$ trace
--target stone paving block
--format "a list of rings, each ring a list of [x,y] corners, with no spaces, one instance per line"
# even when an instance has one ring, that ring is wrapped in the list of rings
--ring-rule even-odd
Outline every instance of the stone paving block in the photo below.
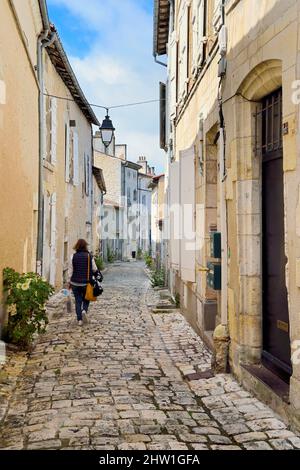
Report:
[[[105,293],[99,302],[90,306],[90,323],[79,329],[73,314],[66,314],[51,320],[46,334],[38,339],[34,351],[29,355],[12,355],[7,364],[5,374],[6,380],[0,396],[0,449],[46,449],[147,450],[198,450],[283,449],[300,448],[300,439],[266,406],[241,387],[229,373],[215,376],[208,372],[211,368],[211,355],[199,337],[178,311],[163,315],[152,315],[146,305],[154,304],[154,293],[140,263],[124,263],[109,269],[105,277]],[[185,380],[191,374],[192,381]]]
[[[30,444],[28,444],[27,449],[30,450],[53,450],[58,449],[62,447],[62,444],[60,440],[56,439],[53,440],[43,441]]]
[[[236,442],[241,443],[253,441],[263,440],[267,439],[267,435],[265,433],[261,432],[251,432],[243,434],[234,436],[234,440],[235,438]]]
[[[290,450],[294,449],[293,445],[285,439],[271,439],[269,442],[274,449],[277,450]]]
[[[210,446],[212,450],[230,451],[238,451],[243,450],[239,447],[234,445],[214,445]]]
[[[260,451],[268,450],[272,450],[272,448],[267,442],[263,441],[258,441],[256,442],[252,442],[246,443],[244,444],[244,448],[247,450],[253,450],[257,451],[262,450]]]

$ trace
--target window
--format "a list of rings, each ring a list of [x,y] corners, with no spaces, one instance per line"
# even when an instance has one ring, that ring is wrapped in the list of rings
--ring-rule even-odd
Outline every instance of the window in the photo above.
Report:
[[[216,32],[218,32],[220,29],[222,25],[222,0],[214,0],[214,6],[213,21],[213,25]]]
[[[70,182],[70,131],[69,124],[65,124],[65,180],[67,183]]]
[[[160,82],[160,148],[164,150],[166,149],[166,86],[164,83]]]
[[[202,62],[204,54],[204,38],[205,30],[204,25],[205,17],[204,13],[205,13],[205,0],[194,0],[193,7],[192,29],[193,33],[193,55],[192,72],[194,75],[197,73],[198,69]]]
[[[133,200],[136,201],[137,201],[137,190],[134,190],[133,195]]]
[[[46,129],[46,142],[45,157],[48,162],[52,164],[56,164],[57,140],[57,99],[47,96],[45,98],[45,107]]]
[[[142,205],[146,206],[146,197],[144,194],[142,197]]]
[[[65,126],[65,181],[71,183],[76,186],[80,185],[79,184],[79,147],[78,134],[76,130],[71,130],[68,122]]]
[[[179,21],[179,60],[178,64],[179,72],[179,102],[185,97],[187,92],[188,74],[188,31],[189,9],[184,1],[184,3],[180,14]]]
[[[84,191],[86,196],[89,196],[90,192],[90,185],[91,187],[90,180],[90,159],[89,155],[85,154],[84,155]]]
[[[177,47],[176,37],[174,33],[168,46],[169,64],[169,77],[168,82],[169,108],[170,118],[176,117],[177,93]]]
[[[73,184],[76,186],[78,186],[79,182],[79,149],[78,134],[75,130],[73,133]]]
[[[127,203],[129,207],[131,204],[131,192],[130,188],[127,188]]]

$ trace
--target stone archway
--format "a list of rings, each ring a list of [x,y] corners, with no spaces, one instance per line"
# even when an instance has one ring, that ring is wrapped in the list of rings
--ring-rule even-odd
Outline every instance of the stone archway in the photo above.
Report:
[[[277,89],[282,86],[282,61],[277,59],[270,60],[266,61],[259,64],[245,77],[237,91],[237,94],[244,96],[248,100],[255,101],[260,101],[263,97],[268,95]]]
[[[235,234],[236,246],[235,251],[237,260],[231,268],[229,296],[232,300],[229,306],[231,346],[231,356],[234,369],[239,368],[241,364],[260,364],[262,351],[262,248],[261,191],[261,162],[256,150],[257,133],[255,123],[255,114],[260,106],[260,100],[282,86],[282,64],[280,60],[275,59],[260,63],[244,77],[236,91],[235,97],[224,105],[224,110],[227,133],[227,140],[228,158],[234,191],[231,216],[236,224]]]

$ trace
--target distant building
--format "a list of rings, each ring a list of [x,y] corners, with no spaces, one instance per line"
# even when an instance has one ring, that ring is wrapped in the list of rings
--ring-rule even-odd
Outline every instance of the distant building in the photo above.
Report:
[[[138,193],[139,215],[139,236],[138,245],[139,249],[143,252],[149,252],[151,249],[151,223],[152,201],[152,191],[149,187],[150,182],[155,174],[155,168],[149,166],[146,157],[141,156],[137,163],[142,167],[139,171],[138,180]]]
[[[166,263],[167,247],[167,241],[165,236],[165,175],[164,174],[153,177],[153,178],[148,187],[152,190],[151,200],[152,198],[151,223],[151,251],[153,259],[156,260],[157,267],[164,267]]]
[[[95,160],[102,169],[105,181],[109,183],[107,191],[103,198],[103,213],[101,227],[101,252],[104,260],[125,260],[136,259],[139,252],[149,251],[151,247],[151,190],[148,186],[154,176],[154,168],[150,168],[145,157],[141,157],[137,163],[131,162],[127,156],[127,145],[114,145],[104,154],[100,134],[96,132],[94,139],[94,150]]]

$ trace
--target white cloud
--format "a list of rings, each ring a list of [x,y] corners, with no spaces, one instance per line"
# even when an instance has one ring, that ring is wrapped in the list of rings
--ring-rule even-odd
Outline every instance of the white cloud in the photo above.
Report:
[[[83,28],[93,31],[93,42],[86,54],[79,54],[69,58],[81,85],[90,102],[108,106],[154,99],[158,99],[158,82],[165,79],[165,69],[154,63],[152,56],[152,15],[146,12],[139,0],[49,0],[48,4],[65,6],[72,14],[77,16]],[[116,128],[117,142],[128,144],[129,158],[134,161],[138,159],[138,155],[146,155],[152,166],[157,165],[159,173],[164,167],[164,153],[159,149],[158,122],[158,103],[134,107],[115,109],[111,110],[111,116]],[[100,121],[104,116],[102,111],[95,109]]]

